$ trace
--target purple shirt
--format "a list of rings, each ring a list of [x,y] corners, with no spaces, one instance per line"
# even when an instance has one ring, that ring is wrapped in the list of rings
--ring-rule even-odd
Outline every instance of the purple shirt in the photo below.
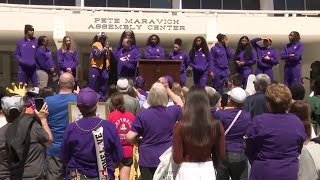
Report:
[[[243,68],[241,67],[247,68],[252,68],[250,67],[256,63],[257,56],[256,53],[254,49],[252,49],[252,56],[251,58],[246,60],[244,56],[244,52],[246,51],[243,50],[237,55],[234,56],[234,61],[246,62],[245,63],[244,65],[240,67],[238,65],[237,68]]]
[[[149,45],[145,47],[144,50],[145,59],[164,59],[165,54],[164,53],[164,49],[159,45],[158,45],[154,47],[153,47],[150,45]]]
[[[145,90],[141,89],[140,88],[139,93],[147,98],[148,96],[148,94]]]
[[[251,43],[254,48],[256,51],[258,56],[257,61],[257,66],[260,68],[271,68],[279,63],[278,60],[278,53],[276,49],[270,47],[268,48],[259,46],[259,45],[256,43],[262,39],[260,38],[256,38],[252,40],[251,39]],[[264,60],[264,57],[267,56],[271,59],[269,60]]]
[[[159,106],[155,107],[151,107],[145,110],[138,113],[132,125],[131,130],[132,131],[142,135],[143,139],[139,147],[139,165],[145,167],[157,167],[160,162],[159,157],[172,145],[173,135],[173,129],[181,113],[181,107],[176,105],[168,107]]]
[[[31,40],[27,40],[24,38],[23,38],[16,42],[15,56],[19,65],[24,69],[27,70],[33,70],[36,68],[35,64],[36,66],[35,54],[37,46],[37,40],[38,39],[34,38]]]
[[[36,51],[36,57],[37,69],[39,70],[50,71],[51,68],[55,68],[55,64],[53,60],[52,55],[50,51],[51,50],[46,49],[43,47],[38,47]]]
[[[58,51],[57,56],[58,61],[60,69],[60,70],[65,71],[66,71],[67,68],[71,68],[71,70],[75,70],[78,65],[78,53],[76,49],[73,49],[73,51],[71,54],[70,50],[66,50],[65,54],[64,52],[63,54],[62,49],[61,47]]]
[[[295,42],[289,43],[283,47],[281,55],[281,59],[286,60],[286,65],[293,65],[300,64],[302,60],[302,55],[304,48],[303,44],[299,41],[297,42]],[[295,55],[291,57],[290,54],[294,54]]]
[[[302,121],[296,116],[290,113],[272,114],[274,113],[266,113],[254,117],[249,125],[247,132],[246,149],[246,154],[252,166],[250,177],[251,180],[264,178],[263,179],[292,180],[297,180],[298,168],[298,156],[300,155],[303,143],[307,137]]]
[[[199,50],[195,52],[195,57],[191,57],[189,56],[188,64],[194,69],[192,70],[198,74],[202,74],[208,71],[209,64],[210,58],[205,55],[201,49],[199,52]]]
[[[111,179],[114,179],[114,165],[118,163],[122,160],[123,156],[123,151],[119,136],[116,129],[115,125],[107,120],[103,120],[99,126],[100,119],[96,117],[91,117],[89,118],[85,118],[77,121],[78,126],[74,123],[69,124],[64,133],[64,136],[62,144],[61,158],[67,165],[67,173],[66,178],[69,179],[70,177],[70,169],[77,169],[79,173],[91,177],[98,177],[98,169],[97,162],[94,139],[92,131],[87,132],[80,129],[88,130],[92,129],[98,125],[97,130],[99,127],[103,127],[103,135],[104,147],[107,164],[108,174]]]
[[[123,77],[130,77],[132,78],[136,76],[136,71],[137,63],[141,58],[141,54],[139,50],[134,46],[133,45],[130,49],[126,50],[123,47],[119,52],[118,50],[117,56],[116,54],[118,64],[117,67],[118,72],[118,76]],[[129,60],[124,59],[127,57]]]
[[[243,139],[243,137],[246,133],[249,123],[251,119],[250,113],[245,111],[242,111],[240,115],[228,133],[225,137],[225,148],[227,152],[244,152]],[[220,120],[225,130],[227,130],[230,125],[236,116],[240,109],[226,107],[225,109],[221,109],[215,112],[214,115],[215,118]]]
[[[187,68],[188,68],[188,55],[182,50],[176,54],[173,52],[172,51],[169,55],[169,60],[178,60],[182,61],[181,63],[181,67],[180,71],[181,73],[185,73]]]
[[[224,69],[228,69],[229,68],[228,59],[233,57],[233,55],[232,51],[230,47],[226,47],[217,43],[214,47],[211,48],[211,52],[210,50],[212,60],[210,66],[211,71],[213,71],[214,68]]]

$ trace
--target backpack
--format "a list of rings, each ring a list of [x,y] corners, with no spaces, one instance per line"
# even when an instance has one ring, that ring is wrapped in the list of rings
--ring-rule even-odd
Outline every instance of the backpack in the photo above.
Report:
[[[8,157],[8,162],[10,174],[10,179],[20,180],[22,178],[24,170],[24,166],[28,156],[28,154],[30,147],[30,132],[33,125],[36,120],[34,116],[35,115],[27,114],[22,114],[14,120],[8,128],[5,134],[6,140],[6,149]]]

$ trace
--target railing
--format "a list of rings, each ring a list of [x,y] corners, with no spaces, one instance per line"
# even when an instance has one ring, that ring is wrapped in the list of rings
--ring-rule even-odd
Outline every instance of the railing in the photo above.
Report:
[[[101,7],[90,7],[68,6],[54,6],[34,5],[6,4],[0,3],[0,8],[8,8],[12,11],[16,12],[17,10],[22,12],[22,9],[39,10],[50,10],[55,12],[63,10],[79,12],[84,11],[89,11],[96,12],[94,11],[121,12],[134,12],[157,13],[182,13],[186,14],[190,13],[209,14],[251,14],[272,15],[276,15],[281,14],[285,16],[294,16],[298,15],[307,16],[316,16],[320,15],[320,11],[294,11],[272,10],[226,10],[192,9],[167,9],[145,8],[135,8]]]

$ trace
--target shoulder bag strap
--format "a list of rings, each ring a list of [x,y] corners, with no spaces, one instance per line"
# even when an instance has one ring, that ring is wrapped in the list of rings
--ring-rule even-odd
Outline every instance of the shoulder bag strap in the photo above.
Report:
[[[241,109],[237,114],[233,121],[232,122],[229,126],[227,130],[225,131],[225,135],[227,135],[227,134],[230,130],[240,115],[242,111]]]

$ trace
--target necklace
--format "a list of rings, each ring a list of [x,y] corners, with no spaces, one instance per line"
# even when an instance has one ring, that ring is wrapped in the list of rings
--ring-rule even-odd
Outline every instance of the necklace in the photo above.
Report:
[[[84,129],[79,126],[77,122],[76,120],[75,122],[76,126],[81,130],[85,132],[90,132],[94,130],[101,124],[103,120],[101,118],[100,121],[96,126],[89,130]]]

